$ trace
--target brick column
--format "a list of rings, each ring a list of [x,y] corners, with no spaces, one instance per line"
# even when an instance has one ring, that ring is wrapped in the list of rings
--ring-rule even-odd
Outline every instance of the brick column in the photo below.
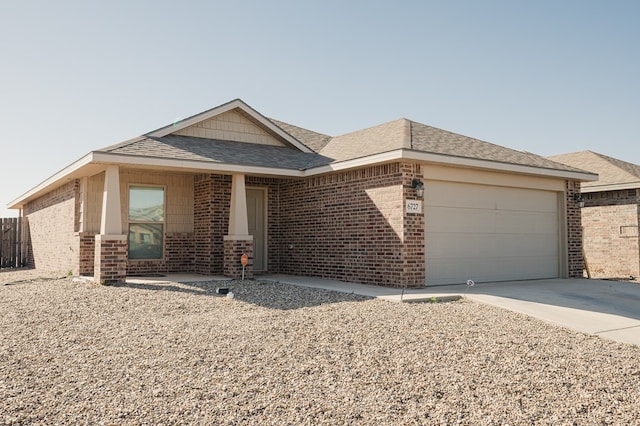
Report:
[[[126,278],[127,252],[127,239],[126,235],[95,235],[95,242],[94,280],[102,284],[113,284],[125,282]]]
[[[231,236],[225,236],[224,243],[224,275],[238,280],[242,278],[242,271],[241,256],[246,253],[250,261],[245,268],[245,279],[253,279],[253,238],[249,236],[247,239],[238,239]]]
[[[567,274],[569,278],[579,278],[583,277],[584,265],[584,261],[582,253],[582,224],[581,209],[578,202],[573,200],[574,194],[580,194],[581,190],[580,181],[567,181],[566,185],[567,223]]]
[[[91,276],[94,274],[95,256],[95,232],[77,232],[78,242],[78,259],[77,274],[83,276]]]

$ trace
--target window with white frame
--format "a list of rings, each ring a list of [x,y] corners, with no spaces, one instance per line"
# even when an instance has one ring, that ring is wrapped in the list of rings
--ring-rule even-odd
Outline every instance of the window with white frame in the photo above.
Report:
[[[165,212],[165,191],[164,187],[154,186],[130,186],[129,191],[128,228],[129,234],[128,240],[129,250],[129,259],[163,259],[163,243]]]

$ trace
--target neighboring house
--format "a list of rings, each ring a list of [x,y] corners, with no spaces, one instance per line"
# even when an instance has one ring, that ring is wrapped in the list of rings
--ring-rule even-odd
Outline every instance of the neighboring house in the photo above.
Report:
[[[241,254],[249,254],[248,277],[265,272],[321,277],[386,286],[409,287],[477,281],[491,281],[582,276],[581,216],[573,195],[580,192],[580,182],[597,179],[593,174],[528,153],[517,151],[403,119],[336,137],[332,137],[267,118],[239,99],[125,142],[93,151],[10,203],[28,220],[30,235],[30,264],[36,268],[72,271],[104,283],[122,282],[126,275],[183,272],[241,276]]]
[[[575,167],[599,174],[598,182],[588,182],[582,185],[582,197],[585,205],[582,211],[583,241],[587,272],[594,278],[607,278],[636,277],[640,276],[640,249],[638,228],[640,223],[640,166],[590,151],[585,151],[548,157],[551,159]]]

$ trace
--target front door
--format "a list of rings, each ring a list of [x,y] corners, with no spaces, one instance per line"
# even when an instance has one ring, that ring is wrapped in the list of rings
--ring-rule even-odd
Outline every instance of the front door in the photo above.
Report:
[[[249,235],[252,235],[254,239],[254,256],[253,267],[255,272],[266,271],[266,241],[265,224],[266,190],[260,189],[248,188],[246,191],[247,207],[248,227]]]

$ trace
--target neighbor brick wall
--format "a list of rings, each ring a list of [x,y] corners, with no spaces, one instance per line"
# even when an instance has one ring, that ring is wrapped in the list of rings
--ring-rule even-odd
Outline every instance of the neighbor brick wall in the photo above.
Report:
[[[76,197],[79,191],[79,184],[78,180],[73,180],[26,204],[23,210],[24,215],[29,221],[29,236],[30,246],[28,252],[28,266],[45,271],[66,273],[70,271],[74,274],[78,274],[78,264],[79,250],[78,237],[74,234],[76,223]]]
[[[405,220],[403,196],[410,190],[412,176],[420,166],[393,163],[281,183],[280,189],[280,229],[282,237],[280,253],[280,273],[322,277],[348,281],[397,287],[410,286],[424,286],[424,244],[419,235],[424,230],[422,217]],[[408,246],[404,246],[404,240],[408,236]]]
[[[584,265],[582,251],[582,232],[581,209],[578,203],[573,200],[574,194],[579,194],[581,190],[579,181],[566,181],[566,193],[567,197],[566,201],[567,209],[567,249],[568,277],[573,278],[583,277]]]
[[[635,189],[625,190],[596,192],[582,194],[586,204],[582,211],[582,223],[583,227],[585,255],[590,274],[594,278],[610,278],[617,277],[640,276],[640,247],[638,234],[640,193]]]

